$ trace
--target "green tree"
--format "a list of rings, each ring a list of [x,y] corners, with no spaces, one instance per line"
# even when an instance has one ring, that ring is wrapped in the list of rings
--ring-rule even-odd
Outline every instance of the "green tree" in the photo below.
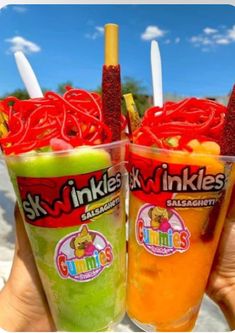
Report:
[[[65,81],[67,82],[60,83],[57,88],[57,92],[61,95],[63,95],[66,91],[66,86],[70,86],[73,87],[73,83],[70,81]]]
[[[146,89],[142,84],[141,82],[133,78],[129,77],[124,77],[122,81],[122,96],[125,94],[132,93],[137,109],[140,115],[142,116],[145,110],[150,107],[151,103],[151,96],[150,96],[146,93]],[[126,113],[126,109],[124,99],[122,99],[122,110],[124,114]],[[102,93],[101,87],[98,87],[96,91],[101,94],[101,91]]]
[[[27,89],[17,89],[13,91],[13,92],[5,94],[6,95],[2,96],[2,100],[3,99],[9,96],[14,96],[19,99],[22,100],[29,99],[29,96],[26,90]]]
[[[142,116],[147,108],[149,108],[151,104],[151,96],[148,95],[145,88],[140,81],[130,77],[124,77],[122,84],[122,95],[129,93],[132,93],[137,109],[140,115]],[[123,103],[123,109],[126,110],[124,100]]]
[[[17,89],[9,93],[7,93],[0,97],[0,99],[3,99],[9,96],[13,96],[21,100],[26,100],[30,98],[28,93],[26,89]],[[42,93],[45,94],[45,92],[49,91],[51,89],[43,88],[42,89]]]

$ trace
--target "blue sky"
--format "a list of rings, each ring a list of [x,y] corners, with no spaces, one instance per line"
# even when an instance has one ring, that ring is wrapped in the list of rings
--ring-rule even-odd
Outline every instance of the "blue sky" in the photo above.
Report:
[[[0,12],[0,96],[17,88],[24,88],[17,71],[12,52],[19,49],[25,52],[36,73],[42,87],[54,90],[58,84],[69,80],[73,82],[74,86],[87,89],[94,89],[100,85],[103,60],[103,27],[105,23],[112,22],[120,25],[120,60],[122,71],[122,77],[129,76],[141,81],[147,92],[151,94],[150,43],[152,39],[158,40],[162,56],[163,72],[163,83],[164,91],[186,95],[202,96],[223,95],[228,93],[235,81],[235,7],[224,5],[21,5],[4,7]]]

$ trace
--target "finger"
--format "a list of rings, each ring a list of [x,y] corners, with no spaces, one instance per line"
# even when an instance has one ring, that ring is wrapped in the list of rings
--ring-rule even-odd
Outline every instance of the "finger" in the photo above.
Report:
[[[14,212],[16,229],[16,254],[19,258],[23,258],[24,261],[31,265],[33,264],[34,266],[34,262],[32,250],[30,244],[25,228],[23,220],[18,204],[16,203]]]
[[[231,275],[234,275],[235,269],[235,220],[231,219],[230,219],[225,222],[225,223],[221,238],[219,244],[216,256],[215,264],[218,268],[219,265],[220,273],[223,274],[231,272]]]

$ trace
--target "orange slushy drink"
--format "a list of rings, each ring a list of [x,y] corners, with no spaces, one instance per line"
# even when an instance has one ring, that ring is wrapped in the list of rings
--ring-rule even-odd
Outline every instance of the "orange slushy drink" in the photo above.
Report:
[[[189,99],[180,103],[166,103],[162,109],[154,108],[147,110],[141,126],[133,135],[134,144],[130,145],[129,157],[130,179],[130,212],[128,290],[127,310],[131,319],[142,328],[148,331],[189,331],[193,329],[207,283],[208,277],[225,218],[232,190],[231,177],[233,166],[233,157],[220,157],[220,148],[218,141],[226,108],[216,103],[203,100]]]

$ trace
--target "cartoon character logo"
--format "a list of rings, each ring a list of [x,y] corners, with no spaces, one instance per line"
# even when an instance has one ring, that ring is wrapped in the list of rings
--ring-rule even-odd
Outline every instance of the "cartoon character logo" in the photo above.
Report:
[[[173,214],[173,213],[165,208],[164,208],[156,206],[155,207],[151,207],[148,212],[148,214],[150,218],[150,223],[152,228],[154,229],[158,229],[164,232],[167,232],[171,227],[169,221]]]
[[[111,266],[114,258],[112,246],[104,235],[97,231],[89,229],[87,225],[83,224],[77,231],[65,236],[64,238],[59,241],[55,249],[55,266],[61,278],[66,279],[71,279],[78,282],[87,282],[92,280],[99,276],[103,271],[105,269]]]
[[[93,254],[96,249],[96,248],[93,243],[95,236],[95,234],[93,233],[89,233],[88,229],[86,225],[83,225],[81,232],[71,239],[70,244],[70,246],[73,250],[74,248],[74,255],[78,258],[80,258],[84,256],[89,256],[93,255]]]
[[[145,204],[145,205],[141,207],[137,215],[136,224],[136,237],[137,243],[141,246],[145,247],[148,252],[157,256],[164,256],[173,254],[176,252],[184,253],[189,247],[190,241],[189,243],[190,234],[181,217],[175,210],[149,204]]]

